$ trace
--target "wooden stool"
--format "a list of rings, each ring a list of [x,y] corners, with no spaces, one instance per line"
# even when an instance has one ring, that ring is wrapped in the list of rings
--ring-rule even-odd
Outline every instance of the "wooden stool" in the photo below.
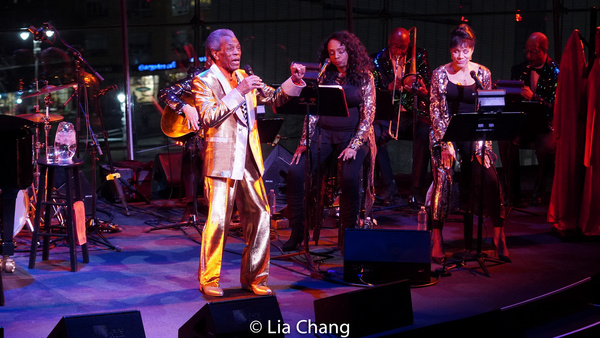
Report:
[[[49,163],[45,158],[37,160],[40,173],[38,191],[35,214],[34,229],[32,234],[29,264],[29,269],[35,268],[35,263],[37,250],[38,236],[43,237],[43,249],[42,260],[48,260],[49,256],[49,237],[66,237],[69,245],[70,255],[71,271],[77,271],[76,247],[76,232],[74,202],[82,199],[82,195],[79,180],[79,169],[83,163],[83,160],[74,158],[70,163]],[[65,192],[64,196],[54,193],[54,173],[57,168],[63,170],[65,175]],[[50,224],[55,215],[52,206],[62,206],[66,208],[65,227]],[[89,258],[87,244],[82,244],[82,254],[84,263],[89,263]],[[45,209],[44,220],[44,232],[40,232],[40,226],[42,214],[42,209]],[[57,229],[63,230],[65,233],[53,231]]]

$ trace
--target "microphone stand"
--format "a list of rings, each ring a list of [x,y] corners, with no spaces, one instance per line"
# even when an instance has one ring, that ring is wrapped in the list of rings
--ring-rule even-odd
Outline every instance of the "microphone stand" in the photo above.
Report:
[[[310,147],[310,123],[309,123],[311,115],[310,108],[311,105],[316,105],[318,104],[307,100],[303,103],[298,102],[306,107],[306,112],[304,122],[304,129],[306,132],[306,147],[304,175],[305,179],[303,205],[304,203],[304,223],[303,240],[302,245],[299,251],[292,253],[279,255],[271,258],[272,259],[284,259],[297,256],[301,256],[305,257],[306,267],[310,272],[312,278],[321,278],[320,273],[311,256],[309,249],[310,233],[309,228],[312,223],[313,217],[314,215],[315,225],[318,223],[317,216],[320,213],[316,212],[312,216],[309,210],[309,205],[308,201],[311,195],[310,193],[313,179],[311,174],[312,168],[312,159]],[[313,86],[318,94],[318,82],[314,82]],[[320,206],[319,199],[317,201],[316,205]],[[320,193],[317,193],[317,200],[319,197]]]
[[[77,90],[75,92],[77,104],[80,112],[83,116],[85,120],[87,132],[91,139],[92,174],[91,183],[92,190],[91,215],[88,229],[91,229],[92,235],[96,235],[98,239],[93,236],[87,238],[97,244],[103,245],[115,251],[121,252],[120,248],[113,245],[106,239],[100,230],[99,222],[96,217],[96,206],[97,202],[96,185],[96,172],[98,156],[103,154],[98,141],[89,121],[89,117],[86,111],[88,105],[87,94],[87,90],[82,76],[83,70],[79,59],[75,61],[76,67],[76,74],[78,86]],[[85,107],[83,106],[78,91],[83,91]]]
[[[79,51],[64,41],[57,30],[47,22],[43,24],[54,31],[59,40],[72,52],[75,58],[77,90],[75,92],[76,103],[79,111],[85,119],[86,127],[87,131],[91,138],[92,142],[92,149],[91,153],[92,159],[92,177],[91,181],[92,189],[92,214],[90,222],[90,227],[92,231],[92,235],[95,235],[99,238],[89,237],[87,238],[94,242],[105,246],[113,250],[120,252],[120,248],[113,245],[104,237],[99,229],[99,225],[96,218],[96,205],[97,201],[96,190],[96,180],[97,154],[102,155],[102,151],[97,139],[91,127],[87,113],[88,109],[88,104],[86,84],[83,75],[84,70],[82,64],[90,69],[95,77],[100,81],[105,80],[100,74],[95,71],[83,57]],[[77,118],[77,133],[79,130],[79,124],[80,118],[78,113]],[[79,90],[84,95],[83,106]],[[79,154],[79,145],[76,152]],[[76,139],[79,140],[79,134]]]

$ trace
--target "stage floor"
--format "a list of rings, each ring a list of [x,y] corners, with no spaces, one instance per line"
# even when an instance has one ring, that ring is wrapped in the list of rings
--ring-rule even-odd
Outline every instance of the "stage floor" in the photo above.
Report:
[[[130,216],[124,216],[121,205],[98,200],[98,219],[115,223],[123,230],[117,233],[105,233],[106,240],[120,250],[112,250],[105,245],[90,243],[90,262],[84,265],[78,253],[78,272],[70,272],[68,250],[64,243],[50,249],[50,260],[43,262],[39,251],[35,269],[28,269],[29,235],[25,229],[16,237],[17,251],[13,257],[17,266],[15,273],[3,273],[6,305],[1,310],[0,323],[6,337],[46,337],[63,316],[139,310],[141,314],[146,337],[175,337],[180,327],[208,302],[245,299],[257,296],[240,289],[239,278],[240,257],[244,243],[239,231],[231,231],[223,261],[221,285],[225,290],[224,298],[206,297],[199,292],[197,278],[200,235],[194,227],[148,231],[155,227],[179,221],[184,210],[184,204],[176,199],[157,199],[148,204],[141,202],[129,203]],[[507,241],[513,263],[489,266],[490,277],[484,275],[476,260],[450,271],[447,276],[439,277],[433,273],[430,286],[413,286],[410,291],[415,323],[395,329],[396,336],[429,336],[414,330],[493,312],[588,279],[600,273],[600,243],[592,239],[575,240],[562,237],[545,220],[546,207],[538,206],[525,209],[538,215],[512,210],[506,228]],[[310,251],[324,255],[314,255],[319,273],[313,274],[301,255],[288,260],[272,259],[268,286],[274,290],[285,324],[290,326],[288,337],[304,336],[295,330],[297,323],[315,319],[314,300],[367,288],[361,286],[345,284],[343,280],[343,259],[337,247],[337,231],[334,217],[326,220],[318,245],[311,242]],[[401,207],[376,210],[375,215],[380,229],[416,230],[416,209]],[[464,246],[462,218],[454,215],[444,228],[447,255],[461,252]],[[554,336],[568,331],[574,320],[565,319],[538,325],[523,336]],[[448,324],[439,331],[454,336],[453,332],[481,337],[494,336],[497,328],[489,327],[487,332],[477,332],[467,327]],[[290,229],[272,230],[271,257],[280,255],[279,247],[288,239]],[[491,242],[492,227],[486,221],[482,251],[495,258]],[[578,321],[600,322],[600,313],[592,311],[588,316],[578,316]],[[390,310],[370,304],[363,311],[373,312]],[[430,269],[434,272],[442,266],[432,263]]]

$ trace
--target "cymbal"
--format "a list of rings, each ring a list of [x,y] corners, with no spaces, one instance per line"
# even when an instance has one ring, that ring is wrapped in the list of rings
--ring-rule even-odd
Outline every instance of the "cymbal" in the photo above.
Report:
[[[34,113],[30,114],[25,114],[17,115],[17,117],[21,118],[26,119],[35,123],[44,123],[44,118],[45,120],[46,115],[41,113]],[[48,117],[48,122],[53,123],[51,122],[56,122],[61,121],[65,118],[63,116],[55,114],[49,114]]]
[[[27,98],[36,96],[43,95],[60,90],[70,88],[72,87],[75,88],[77,87],[77,83],[73,82],[68,84],[56,86],[50,85],[48,85],[42,88],[36,92],[30,93],[22,96],[22,98]]]

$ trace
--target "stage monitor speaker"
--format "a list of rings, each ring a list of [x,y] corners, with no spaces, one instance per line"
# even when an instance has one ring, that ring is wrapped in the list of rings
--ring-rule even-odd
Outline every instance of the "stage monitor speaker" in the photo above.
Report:
[[[405,280],[341,294],[320,299],[314,300],[315,320],[318,328],[326,327],[329,334],[346,337],[360,337],[391,330],[414,323],[409,280]]]
[[[276,145],[264,162],[265,170],[263,177],[263,181],[267,192],[273,189],[276,195],[276,211],[280,210],[279,206],[283,206],[287,204],[286,197],[286,182],[287,174],[293,155],[280,145]]]
[[[379,284],[408,279],[414,284],[425,284],[430,282],[431,265],[430,248],[430,231],[382,229],[345,229],[344,280],[345,282]]]
[[[265,296],[234,300],[214,302],[207,303],[180,328],[178,336],[183,338],[202,337],[284,337],[284,333],[269,333],[269,325],[272,328],[282,324],[283,320],[277,300],[275,296]]]
[[[48,338],[63,338],[84,337],[88,338],[121,337],[144,338],[145,334],[142,320],[140,312],[136,311],[117,312],[84,315],[64,316],[58,323],[49,335]]]

